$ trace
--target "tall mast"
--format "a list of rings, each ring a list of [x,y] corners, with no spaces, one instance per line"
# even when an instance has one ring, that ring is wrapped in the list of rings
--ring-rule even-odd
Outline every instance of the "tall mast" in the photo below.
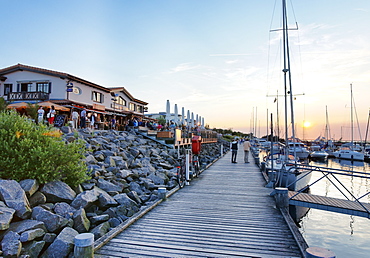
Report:
[[[350,111],[351,119],[351,150],[353,150],[353,137],[354,139],[353,134],[353,107],[352,109],[353,105],[353,101],[352,86],[352,82],[350,85],[351,105],[351,113]]]

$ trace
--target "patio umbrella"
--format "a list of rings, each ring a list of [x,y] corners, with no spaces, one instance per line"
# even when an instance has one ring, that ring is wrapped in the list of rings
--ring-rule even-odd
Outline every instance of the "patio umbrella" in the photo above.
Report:
[[[29,105],[25,102],[21,102],[17,103],[13,103],[8,105],[7,108],[12,108],[16,109],[27,108],[28,106]]]
[[[192,111],[191,116],[191,127],[194,127],[194,114]]]
[[[184,125],[185,119],[185,111],[183,106],[182,108],[182,112],[181,121],[181,125]]]
[[[190,112],[188,109],[187,113],[186,122],[187,122],[187,126],[188,128],[191,127],[190,118]]]
[[[40,106],[44,107],[51,108],[52,104],[54,106],[55,110],[62,111],[70,111],[70,108],[65,107],[57,104],[55,104],[49,101],[45,101],[45,102],[36,103]]]
[[[166,118],[165,116],[166,122],[169,122],[171,117],[170,110],[170,104],[169,100],[167,100],[166,107]]]
[[[178,109],[177,104],[175,104],[174,109],[174,122],[177,126],[178,122]]]

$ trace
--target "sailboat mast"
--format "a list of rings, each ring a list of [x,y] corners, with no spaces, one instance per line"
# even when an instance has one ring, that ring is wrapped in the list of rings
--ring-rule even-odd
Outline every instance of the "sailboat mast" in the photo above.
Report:
[[[352,109],[353,105],[353,97],[352,88],[352,84],[350,84],[351,101],[351,114],[350,112],[351,118],[351,150],[353,150],[353,137],[354,139],[353,134],[353,107]]]
[[[287,74],[288,70],[287,65],[286,51],[287,53],[286,39],[287,35],[286,30],[287,30],[286,25],[286,6],[285,8],[286,3],[285,0],[282,0],[283,16],[283,52],[284,60],[283,58],[284,64],[284,70],[283,68],[284,76],[284,95],[285,115],[285,138],[286,150],[286,154],[288,154],[288,111],[287,92]]]

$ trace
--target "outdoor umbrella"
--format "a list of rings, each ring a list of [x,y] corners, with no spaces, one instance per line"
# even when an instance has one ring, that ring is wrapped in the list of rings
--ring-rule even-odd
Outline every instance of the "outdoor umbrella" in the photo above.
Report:
[[[181,125],[184,125],[185,113],[184,107],[182,107],[182,112],[181,121]]]
[[[174,109],[174,122],[177,126],[178,122],[178,109],[177,104],[175,104]]]
[[[169,122],[170,118],[170,104],[169,100],[167,100],[166,107],[166,117],[165,117],[167,124]]]
[[[54,106],[55,110],[62,111],[70,111],[70,108],[65,107],[57,104],[55,104],[49,101],[45,101],[45,102],[36,103],[40,106],[44,107],[51,108],[52,104]]]
[[[8,105],[7,108],[12,108],[16,109],[27,108],[28,106],[29,105],[25,102],[21,102],[17,103],[13,103]]]

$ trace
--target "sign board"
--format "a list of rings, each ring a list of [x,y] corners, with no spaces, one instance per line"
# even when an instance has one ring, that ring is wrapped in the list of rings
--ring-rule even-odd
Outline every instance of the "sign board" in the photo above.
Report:
[[[97,104],[93,104],[93,109],[104,111],[105,111],[105,106]]]
[[[57,127],[62,127],[64,124],[67,117],[67,115],[63,115],[65,114],[61,115],[56,115],[54,121],[54,126]]]

